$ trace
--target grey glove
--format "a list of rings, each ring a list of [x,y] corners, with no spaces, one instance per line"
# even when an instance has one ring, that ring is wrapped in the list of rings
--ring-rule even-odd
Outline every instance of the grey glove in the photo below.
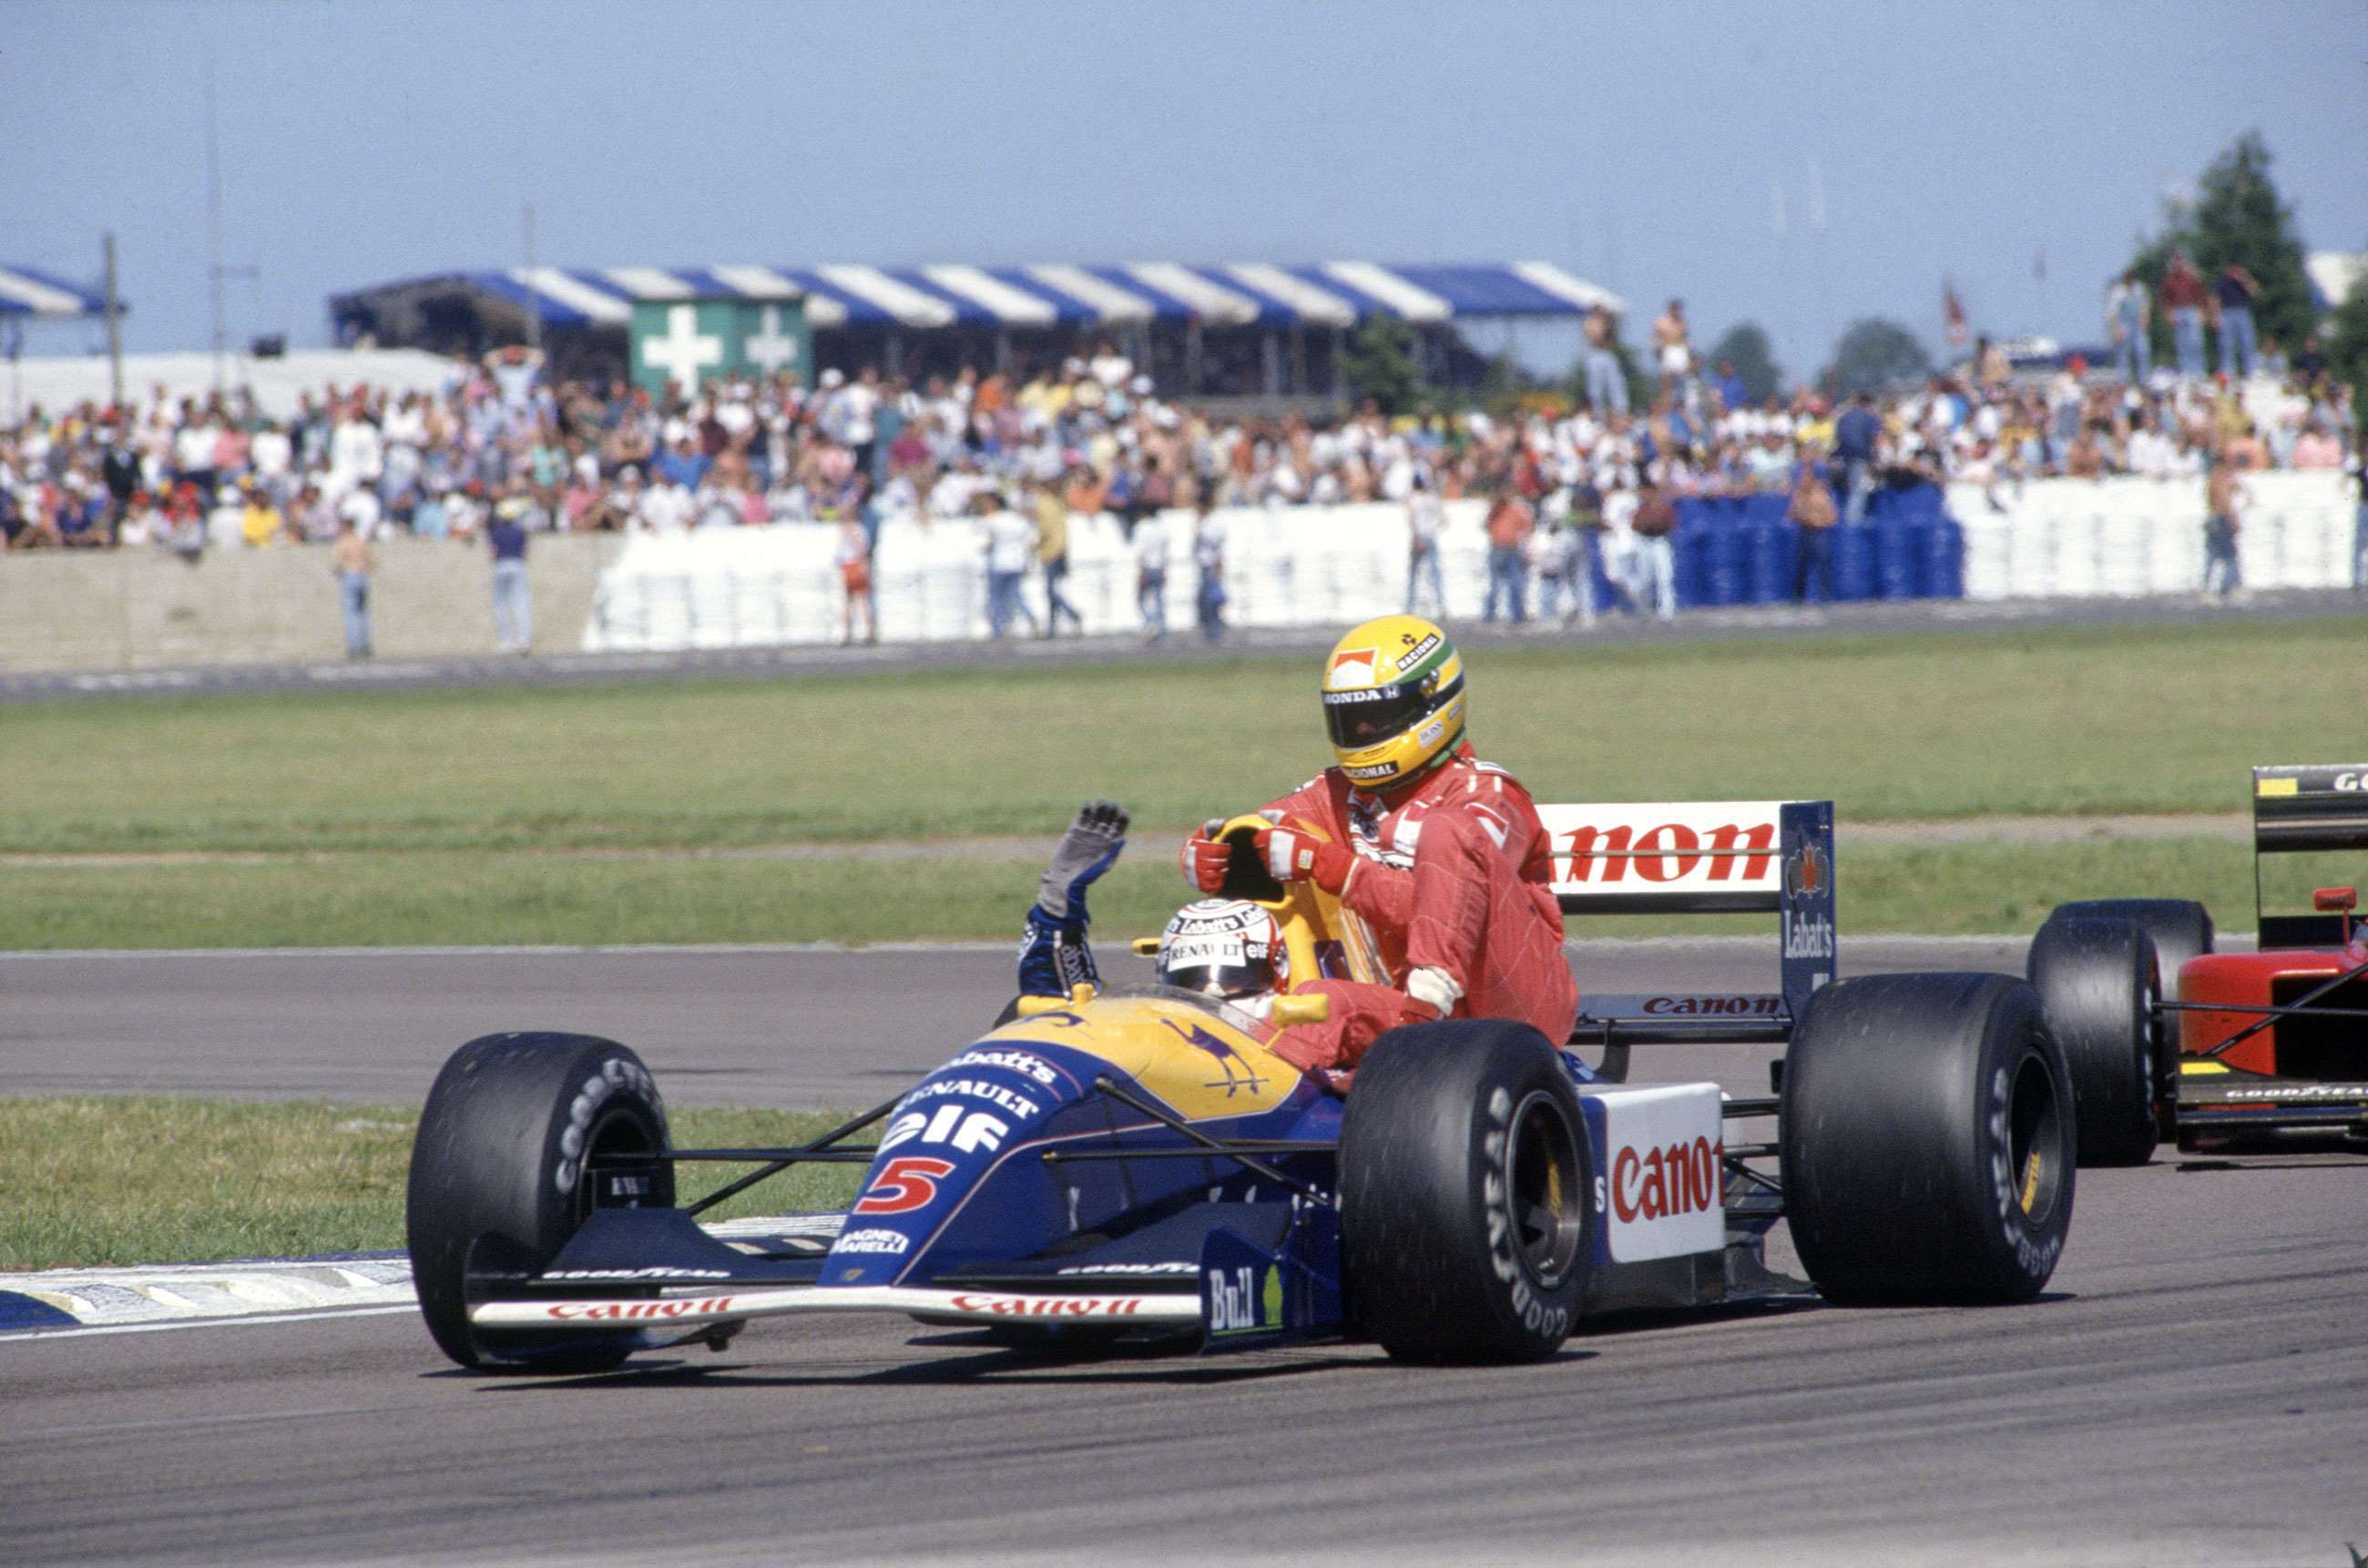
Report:
[[[1061,840],[1042,880],[1037,907],[1057,923],[1085,920],[1085,890],[1115,862],[1122,847],[1131,819],[1125,810],[1112,801],[1098,800],[1085,803]]]

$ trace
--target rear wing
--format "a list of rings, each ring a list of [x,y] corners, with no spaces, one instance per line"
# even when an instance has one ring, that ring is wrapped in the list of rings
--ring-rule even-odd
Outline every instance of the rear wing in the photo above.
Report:
[[[2253,767],[2253,838],[2257,853],[2337,850],[2368,847],[2368,764],[2344,765],[2293,765]]]
[[[2269,915],[2263,911],[2260,857],[2264,854],[2368,849],[2368,764],[2286,765],[2253,767],[2252,808],[2258,942],[2262,949],[2340,945],[2343,922],[2331,915]]]
[[[1831,801],[1729,801],[1543,805],[1537,808],[1548,837],[1551,887],[1565,915],[1777,913],[1783,1012],[1798,1019],[1812,992],[1834,978],[1836,945]]]

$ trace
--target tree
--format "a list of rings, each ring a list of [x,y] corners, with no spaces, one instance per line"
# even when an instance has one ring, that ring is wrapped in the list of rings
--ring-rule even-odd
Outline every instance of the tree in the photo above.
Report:
[[[2294,233],[2292,209],[2282,201],[2268,171],[2273,159],[2258,131],[2247,131],[2212,163],[2203,176],[2195,201],[2166,203],[2164,232],[2141,244],[2131,264],[2151,292],[2158,288],[2171,251],[2182,247],[2208,283],[2231,264],[2244,267],[2261,287],[2252,307],[2259,335],[2292,351],[2313,328],[2315,318],[2302,246]],[[2157,360],[2171,358],[2174,346],[2167,311],[2154,311],[2150,335]]]
[[[1374,312],[1359,324],[1349,337],[1342,367],[1344,378],[1358,400],[1372,399],[1385,415],[1395,415],[1413,410],[1424,398],[1426,391],[1417,353],[1418,345],[1412,328],[1401,318],[1383,312]]]
[[[1920,381],[1930,372],[1931,361],[1925,348],[1909,330],[1888,319],[1869,317],[1854,323],[1839,340],[1833,358],[1821,378],[1838,396],[1879,392],[1898,384]]]
[[[1710,350],[1706,363],[1713,369],[1722,362],[1731,362],[1749,401],[1755,405],[1782,392],[1782,372],[1773,359],[1770,336],[1756,323],[1746,321],[1729,329]]]

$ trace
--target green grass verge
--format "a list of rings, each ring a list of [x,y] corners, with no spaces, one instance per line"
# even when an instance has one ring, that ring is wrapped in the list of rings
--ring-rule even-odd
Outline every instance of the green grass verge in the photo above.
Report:
[[[139,867],[41,866],[11,869],[0,892],[0,945],[27,949],[261,947],[344,945],[581,945],[1015,937],[1041,868],[1034,861],[985,857],[586,859],[506,854],[360,855]],[[2250,926],[2250,856],[2244,845],[2203,838],[1846,847],[1836,870],[1843,932],[2026,933],[2063,899],[2137,894],[2203,898],[2231,929]],[[1093,892],[1095,920],[1107,943],[1156,931],[1186,895],[1165,840],[1141,841]],[[1752,932],[1765,923],[1734,917],[1572,919],[1573,936]]]
[[[1315,657],[1304,653],[1239,660],[471,690],[117,699],[16,706],[0,714],[0,852],[191,850],[498,850],[575,846],[691,846],[1051,832],[1087,793],[1123,799],[1145,824],[1179,825],[1281,793],[1326,761],[1314,701]],[[1844,819],[2238,810],[2247,764],[2326,751],[2330,717],[2325,687],[2274,676],[2357,664],[2358,620],[2237,621],[2202,625],[1975,631],[1606,648],[1577,642],[1475,650],[1470,661],[1476,741],[1549,799],[1835,798]]]
[[[417,1110],[162,1097],[51,1097],[0,1101],[0,1269],[16,1270],[399,1249],[403,1244],[404,1191]],[[685,1108],[669,1119],[681,1147],[768,1145],[811,1139],[842,1118],[832,1113]],[[712,1218],[825,1210],[849,1202],[861,1173],[844,1165],[793,1170],[718,1207]],[[739,1166],[686,1166],[681,1200],[689,1201],[745,1172]]]

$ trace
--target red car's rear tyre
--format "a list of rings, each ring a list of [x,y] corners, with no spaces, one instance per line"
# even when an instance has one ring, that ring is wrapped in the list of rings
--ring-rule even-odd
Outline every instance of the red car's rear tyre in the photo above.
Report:
[[[2032,941],[2026,970],[2065,1056],[2073,1089],[2079,1159],[2084,1165],[2126,1165],[2146,1164],[2158,1142],[2157,1109],[2167,1087],[2174,1095],[2176,1064],[2166,1051],[2167,1035],[2156,1007],[2162,984],[2153,942],[2135,922],[2121,918],[2051,917]]]

